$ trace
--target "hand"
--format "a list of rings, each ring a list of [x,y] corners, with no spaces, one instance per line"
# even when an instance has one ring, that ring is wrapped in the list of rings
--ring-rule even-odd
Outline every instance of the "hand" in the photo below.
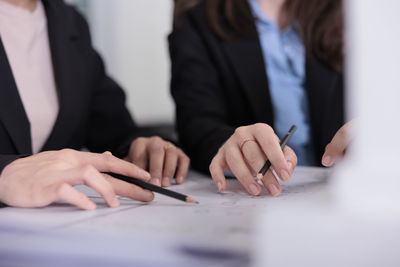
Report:
[[[23,207],[42,207],[59,200],[69,203],[83,209],[90,210],[95,209],[96,205],[84,194],[73,188],[74,185],[84,184],[96,190],[104,199],[110,207],[115,207],[119,206],[119,201],[116,197],[116,194],[138,200],[143,201],[151,201],[154,197],[153,193],[136,186],[110,177],[99,172],[113,172],[145,180],[151,179],[149,173],[130,163],[115,157],[109,152],[98,154],[86,152],[81,152],[69,149],[65,149],[57,151],[42,152],[32,156],[16,160],[5,167],[2,172],[0,178],[0,201],[10,206]]]
[[[290,178],[294,169],[297,164],[297,158],[293,150],[287,146],[281,151],[279,138],[275,134],[272,128],[266,124],[257,123],[257,124],[237,128],[234,133],[219,150],[210,165],[210,173],[219,191],[226,189],[226,180],[224,174],[224,170],[228,171],[234,174],[235,176],[250,194],[256,196],[260,194],[262,190],[261,186],[255,181],[254,177],[265,163],[268,158],[272,164],[272,167],[276,172],[281,180],[285,181]],[[270,168],[262,180],[263,184],[272,196],[280,195],[281,189],[278,181]]]
[[[341,127],[337,132],[329,144],[325,147],[325,152],[322,158],[322,164],[327,167],[331,166],[339,159],[344,156],[346,148],[347,148],[351,140],[350,136],[353,127],[354,121],[350,121]]]
[[[141,137],[134,140],[131,144],[127,160],[150,172],[152,178],[150,182],[156,185],[166,187],[170,186],[173,177],[176,177],[176,183],[179,184],[183,183],[188,173],[190,162],[190,160],[183,151],[172,144],[158,137],[145,138]]]

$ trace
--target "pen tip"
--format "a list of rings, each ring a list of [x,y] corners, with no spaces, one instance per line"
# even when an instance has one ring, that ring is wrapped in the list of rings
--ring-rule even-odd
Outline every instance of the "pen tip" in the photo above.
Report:
[[[256,177],[257,179],[261,180],[263,178],[263,174],[262,173],[258,173]]]
[[[199,204],[199,202],[194,199],[190,197],[187,197],[186,200],[186,202]]]

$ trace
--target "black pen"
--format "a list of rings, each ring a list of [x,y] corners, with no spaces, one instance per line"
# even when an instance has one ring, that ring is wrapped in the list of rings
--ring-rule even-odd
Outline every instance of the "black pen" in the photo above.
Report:
[[[150,190],[150,191],[162,194],[179,200],[190,203],[198,203],[196,204],[200,203],[194,199],[190,197],[170,190],[151,184],[135,178],[126,176],[119,174],[107,172],[104,174],[106,174],[116,179],[118,179],[138,186],[144,189]]]
[[[280,144],[281,149],[283,150],[292,135],[293,135],[297,128],[296,125],[293,125],[288,132],[281,141]],[[258,178],[256,179],[262,179],[271,166],[271,163],[268,159],[262,168],[261,168],[256,177]]]

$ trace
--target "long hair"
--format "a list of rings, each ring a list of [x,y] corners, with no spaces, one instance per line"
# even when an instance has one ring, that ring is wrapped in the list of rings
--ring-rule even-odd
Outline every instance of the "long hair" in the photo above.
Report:
[[[321,61],[337,71],[343,71],[343,19],[342,0],[286,0],[282,10],[285,25],[298,23],[300,36],[304,44],[306,52],[308,58],[313,58]],[[221,38],[226,40],[239,38],[245,36],[257,34],[254,24],[254,19],[247,0],[175,0],[174,19],[175,24],[179,26],[179,17],[186,12],[201,2],[203,2],[205,6],[207,20],[214,33]]]

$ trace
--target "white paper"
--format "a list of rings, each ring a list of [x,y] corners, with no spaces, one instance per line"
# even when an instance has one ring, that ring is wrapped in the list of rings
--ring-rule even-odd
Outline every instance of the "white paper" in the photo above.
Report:
[[[147,204],[122,198],[120,208],[108,208],[95,191],[83,186],[77,188],[90,196],[99,205],[96,211],[83,211],[66,204],[55,204],[45,208],[37,209],[0,208],[0,263],[3,255],[13,253],[17,256],[26,256],[29,251],[45,255],[54,253],[58,257],[60,250],[55,248],[62,243],[66,252],[82,256],[86,253],[81,246],[94,246],[96,254],[107,248],[110,243],[117,248],[121,246],[121,253],[127,253],[126,246],[131,246],[134,251],[139,246],[149,246],[149,253],[140,252],[144,259],[160,261],[153,253],[150,243],[143,239],[143,235],[156,242],[154,249],[163,251],[162,255],[170,254],[174,262],[181,262],[189,253],[190,257],[205,257],[218,263],[236,257],[235,263],[247,261],[252,252],[256,218],[270,210],[278,209],[283,205],[299,206],[325,202],[329,199],[327,187],[327,177],[330,170],[315,168],[304,168],[298,167],[290,181],[282,184],[283,192],[281,196],[275,198],[268,195],[265,190],[260,197],[250,197],[235,178],[228,180],[227,191],[218,194],[216,187],[210,177],[191,172],[186,182],[182,185],[173,185],[170,189],[189,195],[199,201],[201,204],[189,204],[157,194],[154,201]],[[124,255],[132,261],[139,259],[134,255]],[[169,252],[167,243],[172,243],[175,250]],[[111,256],[107,253],[103,253],[107,263]],[[102,239],[105,243],[103,248],[99,243]],[[232,262],[229,266],[236,266]],[[79,243],[75,248],[74,243]],[[46,243],[47,237],[50,242]]]

